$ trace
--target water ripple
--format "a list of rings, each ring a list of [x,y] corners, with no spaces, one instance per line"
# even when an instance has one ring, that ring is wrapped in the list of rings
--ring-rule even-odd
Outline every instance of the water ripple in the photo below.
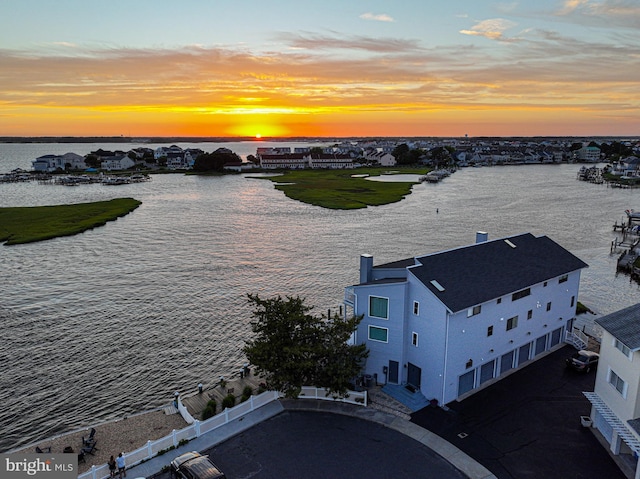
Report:
[[[529,231],[548,235],[592,265],[583,274],[581,297],[595,310],[605,313],[633,303],[639,288],[625,277],[614,275],[615,259],[608,254],[612,222],[637,199],[625,189],[616,191],[575,181],[576,165],[466,169],[436,185],[416,185],[413,193],[400,203],[356,211],[331,211],[290,201],[269,182],[235,176],[209,178],[175,175],[156,175],[151,183],[126,186],[126,190],[89,185],[78,189],[27,184],[0,185],[0,204],[54,204],[97,200],[126,194],[144,203],[129,216],[82,234],[29,245],[0,246],[1,280],[0,315],[4,339],[0,346],[0,363],[4,364],[0,382],[0,450],[7,450],[65,431],[167,404],[176,390],[191,391],[201,382],[211,385],[220,376],[236,371],[244,362],[242,348],[250,330],[251,313],[246,294],[303,296],[321,313],[340,304],[344,287],[358,281],[358,254],[374,253],[376,264],[471,243],[477,230],[488,230],[492,238]]]

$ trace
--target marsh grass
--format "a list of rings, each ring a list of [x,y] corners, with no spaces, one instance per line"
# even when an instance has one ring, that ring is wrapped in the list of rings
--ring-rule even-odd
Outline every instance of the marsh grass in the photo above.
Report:
[[[378,176],[391,170],[399,174],[425,174],[428,170],[424,168],[360,168],[356,170],[310,170],[286,171],[281,176],[264,178],[276,182],[276,189],[280,190],[288,197],[306,203],[330,209],[356,209],[387,204],[400,201],[411,192],[411,187],[418,182],[389,182],[373,181],[362,178],[354,178],[350,175],[368,174],[372,176]]]
[[[106,201],[88,203],[65,205],[30,207],[14,207],[0,208],[0,242],[11,245],[41,241],[62,236],[74,235],[105,224],[129,213],[138,207],[142,202],[131,198],[122,198]]]

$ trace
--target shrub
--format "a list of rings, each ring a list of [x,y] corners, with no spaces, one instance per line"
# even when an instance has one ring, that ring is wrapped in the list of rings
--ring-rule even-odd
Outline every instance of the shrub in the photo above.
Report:
[[[253,392],[253,389],[249,386],[245,386],[241,397],[240,402],[244,402],[248,400],[251,396]]]
[[[222,403],[222,409],[230,408],[234,406],[236,397],[232,394],[228,394],[227,396],[223,398]]]
[[[205,408],[202,413],[202,420],[205,420],[216,415],[217,411],[217,405],[216,401],[212,399],[212,400],[208,401],[208,402]]]

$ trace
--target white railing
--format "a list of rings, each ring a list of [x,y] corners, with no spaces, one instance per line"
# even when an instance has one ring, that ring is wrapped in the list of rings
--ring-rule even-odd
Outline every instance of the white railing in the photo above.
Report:
[[[325,388],[306,387],[302,387],[302,390],[298,398],[307,399],[311,399],[335,401],[343,402],[367,407],[367,395],[366,391],[361,392],[349,391],[346,397],[340,398],[329,394]]]
[[[124,454],[127,469],[154,457],[160,453],[179,446],[181,441],[189,441],[226,424],[231,421],[240,417],[279,398],[280,394],[276,391],[268,391],[256,396],[252,396],[246,401],[232,408],[226,408],[219,414],[204,421],[194,420],[193,424],[180,430],[173,430],[171,434],[155,441],[148,441],[147,444],[133,451]],[[80,479],[102,479],[110,476],[108,466],[105,464],[101,466],[92,466],[90,470],[77,476]]]
[[[178,406],[177,408],[179,412],[187,424],[192,425],[195,421],[195,420],[192,415],[188,412],[187,408],[184,406],[180,398],[178,396],[177,404],[178,402]]]
[[[581,350],[586,348],[588,344],[588,338],[583,332],[576,328],[574,328],[573,331],[565,331],[565,341],[574,346],[576,349]]]
[[[215,416],[203,421],[194,420],[192,424],[180,430],[173,430],[171,434],[154,441],[148,441],[147,444],[133,451],[124,454],[127,469],[154,457],[160,453],[179,446],[181,441],[189,441],[214,430],[259,408],[281,397],[280,393],[276,391],[268,391],[256,396],[252,396],[246,401],[232,408],[227,408]],[[339,401],[364,406],[368,405],[366,392],[357,392],[349,391],[346,398],[337,398],[333,396],[328,396],[325,388],[303,387],[300,398]],[[82,474],[78,475],[78,479],[102,479],[110,476],[108,464],[98,466],[92,466],[90,470]],[[180,400],[178,406],[182,406]]]
[[[344,299],[345,303],[350,304],[348,305],[354,306],[355,304],[355,295],[354,288],[352,287],[349,287],[345,288],[345,294]]]

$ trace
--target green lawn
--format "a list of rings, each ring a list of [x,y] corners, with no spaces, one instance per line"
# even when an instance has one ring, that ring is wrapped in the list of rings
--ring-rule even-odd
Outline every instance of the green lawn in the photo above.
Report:
[[[282,191],[288,197],[306,203],[332,209],[355,209],[387,204],[399,201],[411,192],[411,188],[417,182],[389,182],[373,181],[362,178],[352,178],[351,175],[369,174],[375,176],[391,171],[401,174],[413,174],[424,175],[428,170],[424,168],[395,168],[360,168],[356,170],[307,170],[287,171],[281,176],[267,178],[275,183],[277,189]]]
[[[31,207],[16,207],[0,208],[0,241],[8,245],[36,242],[62,236],[74,235],[115,220],[119,217],[124,216],[138,207],[142,202],[131,198],[122,198],[106,201],[67,205]]]

